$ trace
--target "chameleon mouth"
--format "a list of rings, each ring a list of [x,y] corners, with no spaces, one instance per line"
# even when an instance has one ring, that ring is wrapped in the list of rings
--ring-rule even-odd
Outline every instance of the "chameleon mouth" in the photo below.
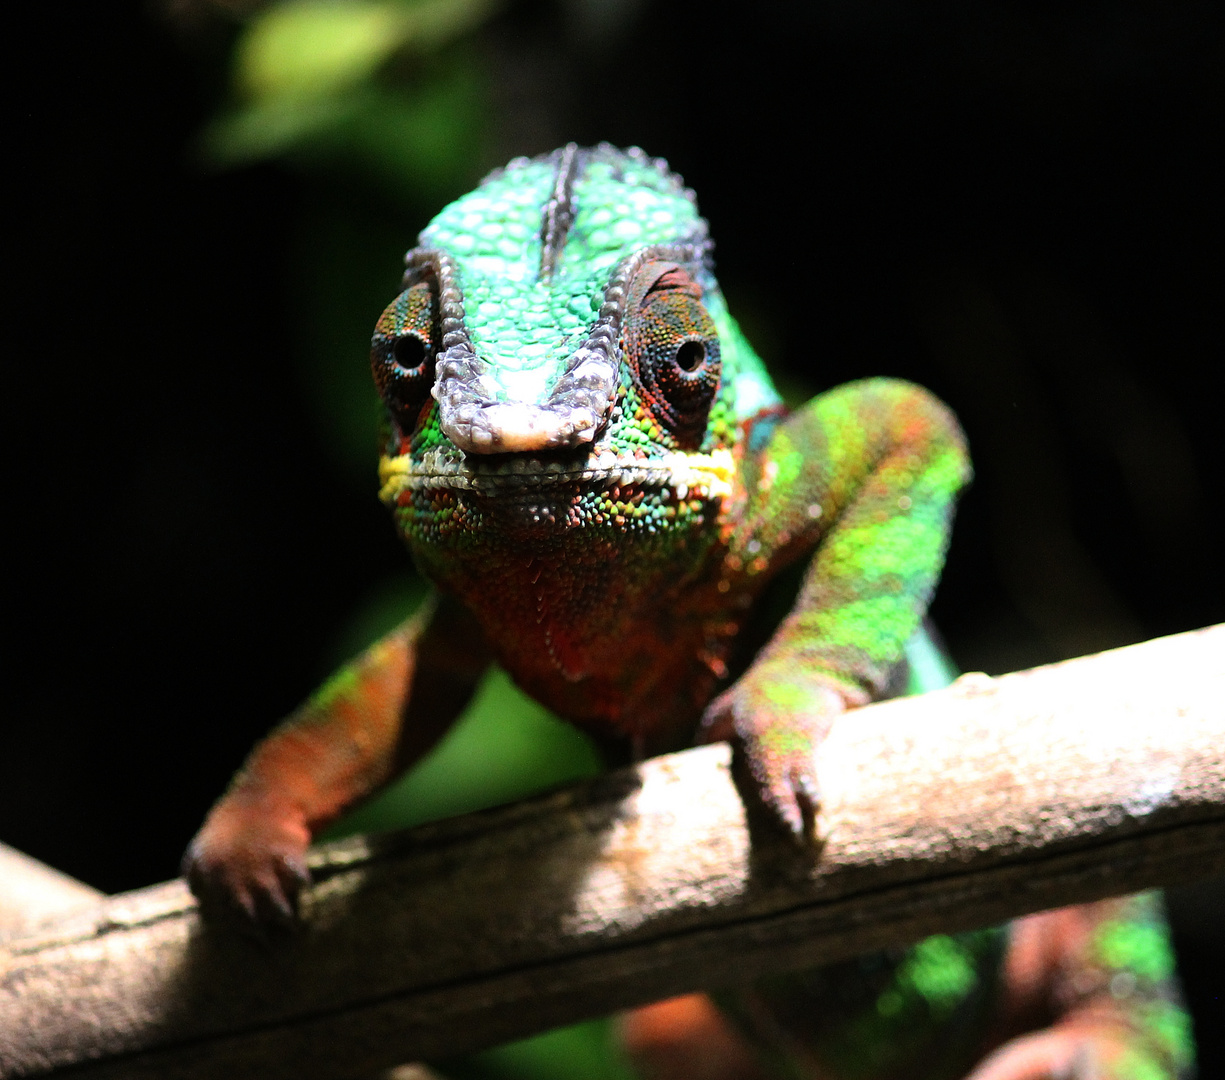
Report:
[[[569,463],[526,455],[511,455],[499,462],[469,456],[458,460],[444,449],[428,451],[420,461],[414,462],[409,454],[380,458],[380,500],[392,505],[402,492],[427,490],[464,491],[490,496],[511,495],[579,484],[589,487],[633,486],[669,489],[677,498],[720,499],[731,495],[735,467],[731,450],[719,448],[710,454],[672,453],[660,458],[647,459],[617,455],[610,451],[590,455],[581,461]]]

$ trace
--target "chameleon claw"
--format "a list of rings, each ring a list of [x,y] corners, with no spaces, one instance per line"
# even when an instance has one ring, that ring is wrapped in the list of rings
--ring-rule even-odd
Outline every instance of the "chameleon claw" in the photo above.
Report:
[[[816,838],[816,821],[821,805],[819,786],[811,770],[807,768],[793,776],[792,782],[796,800],[802,819],[802,833],[804,837]]]
[[[779,823],[796,841],[802,841],[804,834],[804,826],[803,815],[791,792],[771,790],[768,794],[763,793],[763,800]]]
[[[257,919],[260,924],[288,928],[297,927],[299,920],[298,904],[301,891],[311,880],[303,859],[283,852],[276,857],[275,876],[271,881],[261,882],[262,887],[259,896],[262,901]]]
[[[797,767],[792,769],[791,776],[786,781],[770,786],[768,795],[763,792],[765,802],[783,827],[797,842],[810,843],[815,837],[815,823],[820,804],[815,779],[805,774]]]
[[[203,918],[235,922],[245,930],[264,938],[269,930],[294,928],[298,921],[298,898],[311,877],[305,861],[306,835],[282,820],[222,810],[216,817],[211,817],[189,846],[183,858],[182,872],[199,903]]]

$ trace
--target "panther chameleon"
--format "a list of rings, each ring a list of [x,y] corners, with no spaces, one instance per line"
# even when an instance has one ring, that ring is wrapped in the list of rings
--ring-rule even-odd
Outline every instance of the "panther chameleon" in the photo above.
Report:
[[[591,735],[611,763],[731,739],[760,798],[782,828],[810,840],[820,799],[812,761],[832,723],[846,711],[904,687],[934,651],[922,619],[943,563],[956,496],[971,474],[963,435],[951,411],[918,385],[878,377],[836,387],[789,413],[730,313],[713,274],[712,243],[693,194],[663,161],[634,150],[570,145],[545,156],[513,161],[436,215],[407,256],[402,290],[377,321],[370,357],[384,412],[379,491],[419,568],[437,590],[425,608],[357,657],[255,749],[188,849],[184,870],[202,901],[235,907],[259,922],[294,917],[309,841],[338,816],[424,756],[460,714],[490,663],[500,663],[527,693]],[[1008,927],[934,939],[824,969],[764,980],[718,1001],[694,995],[632,1012],[620,1025],[627,1048],[644,1077],[912,1078],[1162,1080],[1192,1069],[1188,1021],[1178,1004],[1159,899],[1150,894],[1030,916]],[[790,607],[772,617],[780,581],[791,584]]]

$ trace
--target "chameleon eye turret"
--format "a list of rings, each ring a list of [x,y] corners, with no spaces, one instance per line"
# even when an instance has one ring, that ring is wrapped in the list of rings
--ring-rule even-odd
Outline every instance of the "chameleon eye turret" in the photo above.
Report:
[[[723,360],[716,326],[701,301],[701,288],[683,269],[672,263],[650,262],[640,270],[631,289],[625,333],[626,358],[653,418],[674,435],[680,448],[696,449],[705,434],[709,413],[719,386]]]
[[[405,435],[410,435],[417,425],[423,408],[429,401],[435,378],[435,358],[437,347],[436,304],[429,282],[419,282],[402,292],[384,311],[377,323],[371,346],[371,366],[376,385],[393,418]]]

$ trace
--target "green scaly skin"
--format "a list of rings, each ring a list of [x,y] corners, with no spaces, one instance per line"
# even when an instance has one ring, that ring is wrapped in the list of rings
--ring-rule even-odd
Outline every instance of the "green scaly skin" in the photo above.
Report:
[[[437,215],[409,254],[403,290],[377,322],[372,367],[385,403],[380,489],[417,564],[441,593],[432,617],[420,616],[376,645],[258,746],[189,849],[184,869],[206,905],[235,904],[257,920],[292,917],[309,837],[424,754],[458,714],[490,661],[498,660],[530,695],[592,734],[611,757],[660,753],[704,740],[734,739],[766,804],[785,828],[807,837],[819,805],[812,758],[836,716],[881,694],[908,646],[922,646],[920,623],[942,566],[956,494],[970,476],[963,436],[949,410],[918,386],[881,378],[841,386],[786,416],[762,365],[728,312],[712,271],[706,224],[677,176],[640,152],[568,147],[542,158],[515,161]],[[867,964],[849,982],[862,990],[833,1026],[805,1024],[794,1004],[832,1016],[821,979],[763,984],[755,992],[805,1051],[774,1058],[783,1075],[907,1077],[958,1017],[965,1022],[944,1062],[961,1070],[982,1050],[1004,949],[1002,931],[932,942]],[[754,657],[739,655],[764,589],[783,569],[807,562],[794,606]],[[1174,1072],[1110,1072],[1145,1080]]]

